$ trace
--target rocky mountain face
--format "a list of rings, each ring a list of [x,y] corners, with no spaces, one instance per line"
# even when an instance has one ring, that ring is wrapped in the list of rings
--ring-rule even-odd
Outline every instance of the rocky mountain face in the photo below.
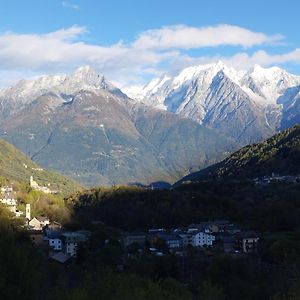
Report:
[[[247,144],[260,141],[274,134],[278,131],[289,127],[299,122],[299,106],[300,76],[295,76],[277,67],[263,68],[257,65],[247,71],[239,71],[227,66],[222,61],[216,63],[186,68],[174,76],[165,75],[160,78],[156,78],[143,88],[132,90],[125,90],[131,97],[151,106],[169,111],[191,119],[209,128],[215,129],[242,144]]]
[[[237,148],[237,144],[232,140],[192,120],[183,118],[175,114],[150,107],[132,100],[125,95],[90,67],[82,67],[71,75],[53,76],[46,76],[30,81],[21,81],[14,87],[0,91],[0,111],[1,137],[5,139],[20,149],[41,165],[72,177],[87,185],[100,185],[123,184],[137,182],[148,184],[155,181],[165,181],[172,182],[190,172],[206,166],[219,160]]]

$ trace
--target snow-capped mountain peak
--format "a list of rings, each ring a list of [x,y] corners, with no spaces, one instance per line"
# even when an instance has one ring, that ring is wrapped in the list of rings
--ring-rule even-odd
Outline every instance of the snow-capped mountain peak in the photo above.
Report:
[[[155,95],[161,94],[167,86],[168,91],[173,90],[179,89],[181,86],[186,85],[197,80],[205,85],[209,85],[218,72],[223,71],[223,73],[233,81],[238,83],[245,72],[243,71],[238,71],[233,68],[226,65],[223,61],[220,60],[215,63],[212,63],[203,65],[199,65],[188,67],[176,73],[175,75],[165,74],[160,77],[154,79],[144,86],[127,87],[124,91],[129,97],[139,100],[144,100]]]
[[[294,105],[298,100],[297,92],[300,88],[300,76],[293,75],[278,67],[265,68],[257,65],[248,70],[237,70],[221,61],[215,63],[192,66],[184,69],[173,75],[168,74],[154,79],[148,84],[141,88],[129,89],[131,97],[151,106],[164,109],[194,120],[209,127],[221,130],[235,138],[243,141],[243,136],[251,135],[251,139],[244,137],[245,142],[256,141],[273,133],[284,124],[285,104]]]
[[[282,96],[287,89],[300,84],[300,76],[294,75],[289,73],[285,70],[278,67],[265,68],[258,65],[254,65],[254,67],[250,69],[242,79],[242,88],[255,100],[262,105],[277,105],[278,98]]]
[[[84,66],[79,68],[69,75],[46,75],[30,80],[21,80],[14,86],[0,90],[0,102],[2,111],[6,109],[6,107],[11,111],[18,111],[25,105],[29,104],[40,96],[49,93],[53,93],[59,95],[72,95],[82,90],[89,91],[106,90],[115,91],[119,90],[115,87],[94,69],[89,66]]]
[[[223,61],[220,60],[215,63],[194,66],[183,69],[177,76],[176,75],[173,82],[175,88],[184,83],[191,80],[194,80],[200,77],[204,78],[207,83],[212,81],[213,78],[218,72],[223,71],[228,77],[232,77],[233,80],[237,80],[239,76],[237,71],[236,70],[232,68],[227,66]]]

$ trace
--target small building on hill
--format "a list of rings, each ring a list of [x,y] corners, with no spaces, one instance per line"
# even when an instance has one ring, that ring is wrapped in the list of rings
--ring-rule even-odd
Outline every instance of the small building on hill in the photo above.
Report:
[[[64,232],[63,234],[62,232],[63,246],[63,251],[72,257],[76,257],[78,252],[78,247],[80,244],[84,244],[87,240],[88,238],[85,234],[78,232]]]
[[[122,237],[122,240],[124,248],[127,249],[132,245],[138,245],[143,249],[145,249],[146,236],[145,233],[141,232],[132,232],[130,233],[124,233]]]
[[[13,188],[10,186],[2,186],[1,189],[1,193],[9,193],[13,192]]]
[[[49,247],[50,248],[55,251],[62,251],[63,247],[63,237],[62,232],[58,231],[50,230],[47,234],[48,239],[48,243]]]
[[[45,193],[47,194],[56,193],[58,192],[50,190],[50,188],[46,186],[40,186],[35,180],[34,182],[33,176],[30,176],[30,186],[32,189],[40,191]]]
[[[240,232],[234,237],[236,238],[235,249],[239,251],[247,254],[248,253],[256,253],[258,249],[258,246],[259,236],[253,232]]]
[[[29,221],[28,225],[29,225],[31,229],[36,230],[42,230],[45,226],[50,224],[50,222],[49,218],[45,217],[34,217],[33,219]]]

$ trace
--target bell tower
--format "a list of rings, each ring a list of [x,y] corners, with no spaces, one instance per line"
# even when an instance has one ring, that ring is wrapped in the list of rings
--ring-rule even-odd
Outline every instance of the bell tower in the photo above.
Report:
[[[30,222],[31,218],[31,211],[30,204],[26,204],[26,214],[25,212],[26,220],[27,218]]]

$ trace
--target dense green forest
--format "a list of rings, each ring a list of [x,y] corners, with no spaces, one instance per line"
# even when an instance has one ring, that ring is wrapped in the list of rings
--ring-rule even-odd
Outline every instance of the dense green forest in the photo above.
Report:
[[[66,199],[67,205],[73,209],[80,222],[86,223],[92,220],[99,220],[110,226],[126,230],[144,229],[159,226],[169,228],[179,226],[185,226],[192,223],[216,219],[227,219],[257,231],[280,231],[293,230],[300,226],[300,221],[298,217],[300,212],[300,183],[291,184],[278,182],[264,186],[246,182],[206,182],[190,184],[171,190],[153,190],[131,187],[98,188],[77,193]]]
[[[1,299],[103,299],[182,299],[218,300],[225,299],[255,299],[290,300],[299,299],[300,293],[298,286],[300,265],[300,223],[299,219],[300,205],[300,184],[275,183],[268,186],[257,186],[249,182],[231,183],[207,183],[189,184],[170,191],[154,191],[131,187],[99,188],[78,193],[65,199],[65,204],[71,216],[69,226],[91,230],[93,234],[90,243],[70,266],[66,268],[49,262],[31,243],[26,233],[9,215],[4,208],[1,208],[0,222],[1,226],[0,246],[1,252]],[[190,249],[190,255],[183,260],[172,255],[158,258],[145,254],[123,261],[122,248],[118,240],[122,230],[140,230],[155,226],[174,227],[217,218],[224,218],[260,233],[261,239],[260,247],[258,255],[236,257],[218,252],[209,257],[198,251]],[[31,278],[29,283],[22,278]],[[123,269],[118,269],[121,262]],[[106,240],[111,240],[107,245]]]
[[[300,269],[300,183],[293,183],[275,182],[268,185],[258,185],[248,181],[234,182],[207,182],[188,184],[169,191],[155,191],[132,187],[99,188],[78,193],[66,199],[67,205],[72,208],[78,223],[88,225],[90,221],[99,222],[120,230],[144,230],[153,227],[175,228],[198,222],[216,219],[227,219],[241,226],[245,229],[254,230],[261,236],[258,256],[254,257],[247,256],[238,258],[216,252],[210,259],[204,258],[195,253],[191,253],[189,260],[184,262],[193,275],[188,285],[188,289],[194,299],[249,299],[298,299],[299,295],[298,283],[300,279],[299,273]],[[129,270],[156,281],[161,276],[169,276],[180,281],[180,273],[182,261],[172,262],[155,262],[147,257],[141,257],[138,261],[130,264]]]

